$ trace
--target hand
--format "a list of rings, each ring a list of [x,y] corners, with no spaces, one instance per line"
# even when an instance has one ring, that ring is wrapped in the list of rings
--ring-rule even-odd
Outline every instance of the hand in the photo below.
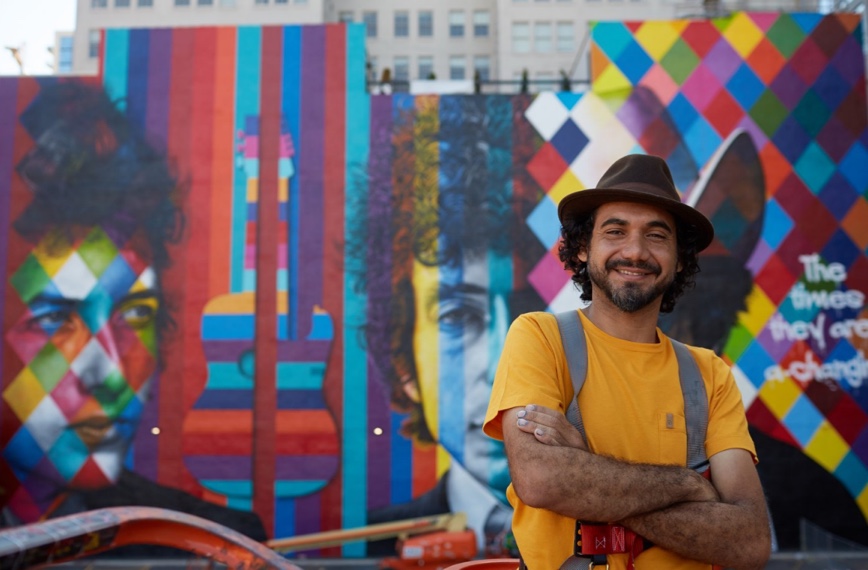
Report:
[[[693,500],[703,502],[701,501],[719,502],[721,499],[719,493],[709,478],[695,472],[692,472],[697,476],[693,478],[696,479],[697,487]]]
[[[561,412],[539,405],[530,404],[518,412],[517,426],[523,432],[533,434],[537,441],[547,445],[569,447],[589,451],[587,446],[579,431],[571,424]]]

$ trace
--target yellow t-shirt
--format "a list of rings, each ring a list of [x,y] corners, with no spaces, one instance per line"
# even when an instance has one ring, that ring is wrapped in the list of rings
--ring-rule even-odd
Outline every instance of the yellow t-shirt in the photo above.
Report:
[[[668,338],[658,329],[659,343],[635,343],[612,337],[596,327],[580,312],[588,349],[588,371],[578,399],[590,451],[619,459],[654,464],[686,465],[687,444],[683,400],[675,352]],[[533,403],[565,411],[574,394],[555,316],[547,313],[530,313],[520,316],[510,327],[496,374],[483,431],[493,438],[502,439],[502,411]],[[755,458],[755,448],[749,435],[741,396],[727,364],[710,350],[690,347],[705,384],[709,403],[708,427],[705,445],[708,457],[726,449],[739,448],[748,450]],[[530,570],[555,570],[572,552],[575,521],[547,510],[528,507],[521,502],[510,484],[506,494],[514,509],[513,530],[520,552]],[[709,565],[686,559],[659,548],[650,548],[635,559],[636,569],[708,569]],[[607,557],[611,569],[626,569],[627,554]]]

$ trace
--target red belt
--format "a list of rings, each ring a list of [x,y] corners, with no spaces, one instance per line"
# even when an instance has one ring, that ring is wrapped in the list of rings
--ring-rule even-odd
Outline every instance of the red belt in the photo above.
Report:
[[[634,559],[649,546],[641,536],[621,525],[614,524],[583,522],[576,521],[576,539],[574,553],[576,557],[591,557],[596,565],[605,564],[605,556],[611,554],[629,554],[627,568],[632,570]]]

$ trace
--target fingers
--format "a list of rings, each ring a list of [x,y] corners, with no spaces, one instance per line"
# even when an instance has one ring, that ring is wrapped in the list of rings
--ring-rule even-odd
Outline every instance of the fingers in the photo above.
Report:
[[[561,412],[544,406],[536,405],[529,405],[518,411],[517,425],[521,431],[532,434],[539,442],[549,445],[573,447],[586,450],[587,446],[578,431],[569,423]]]

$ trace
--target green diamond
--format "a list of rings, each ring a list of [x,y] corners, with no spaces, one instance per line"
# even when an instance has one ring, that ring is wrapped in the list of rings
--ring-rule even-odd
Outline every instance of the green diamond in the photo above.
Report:
[[[42,348],[33,360],[29,363],[29,367],[44,389],[47,393],[52,391],[57,385],[69,369],[69,364],[64,356],[53,344],[49,342]]]
[[[660,64],[678,85],[682,85],[685,80],[689,77],[699,63],[700,59],[689,45],[680,38],[673,45],[664,57],[660,60]]]
[[[101,228],[94,228],[87,236],[78,249],[78,253],[82,260],[97,278],[102,275],[106,268],[114,261],[118,254],[118,249]]]
[[[767,88],[748,113],[768,137],[772,137],[786,117],[788,113],[787,109],[774,93]]]
[[[41,264],[35,256],[30,253],[24,262],[12,276],[10,282],[17,291],[24,302],[29,303],[44,290],[47,285],[51,282],[50,276],[46,273]]]

